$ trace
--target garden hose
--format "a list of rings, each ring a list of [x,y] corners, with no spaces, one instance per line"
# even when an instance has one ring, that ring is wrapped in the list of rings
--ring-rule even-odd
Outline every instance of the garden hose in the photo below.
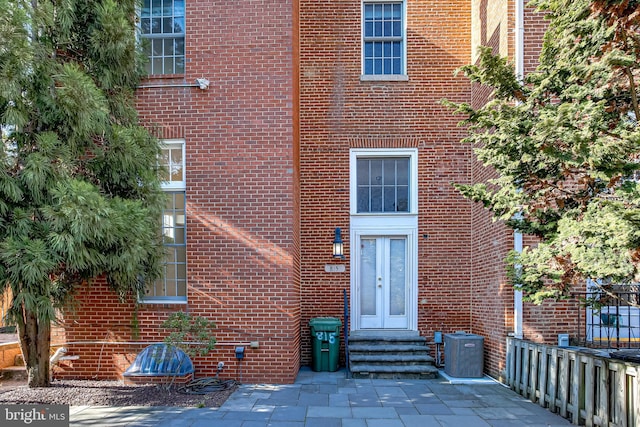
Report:
[[[216,377],[210,377],[208,378],[203,378],[195,379],[178,388],[177,391],[184,394],[194,394],[199,395],[228,389],[236,385],[236,381],[232,379],[226,380],[222,380]]]

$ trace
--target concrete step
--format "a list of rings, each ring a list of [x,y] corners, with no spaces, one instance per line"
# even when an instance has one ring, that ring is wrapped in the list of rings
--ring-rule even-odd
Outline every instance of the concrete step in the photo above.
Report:
[[[383,364],[406,364],[410,365],[425,364],[434,364],[434,358],[427,354],[368,354],[354,353],[350,355],[350,363],[365,363],[374,365]]]
[[[349,349],[350,353],[369,353],[367,354],[386,353],[413,352],[424,353],[428,353],[429,347],[424,345],[408,344],[392,344],[388,343],[370,344],[364,344],[360,343],[356,344],[349,341]]]
[[[352,363],[350,369],[353,378],[371,378],[394,379],[433,379],[438,377],[438,369],[432,365],[405,365],[401,366],[393,365],[379,365]]]
[[[437,378],[438,370],[434,365],[434,359],[429,353],[430,348],[426,344],[427,340],[414,331],[357,331],[349,335],[349,354],[350,370],[354,378],[419,379]]]
[[[373,345],[390,344],[401,344],[426,345],[426,338],[421,336],[417,332],[409,331],[387,331],[365,332],[357,331],[359,332],[352,332],[349,336],[349,343],[358,344],[369,344]]]

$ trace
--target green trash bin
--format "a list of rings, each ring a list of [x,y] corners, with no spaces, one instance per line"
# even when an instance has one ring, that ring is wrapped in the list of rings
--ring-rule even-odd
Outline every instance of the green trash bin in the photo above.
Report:
[[[311,333],[312,345],[312,370],[317,372],[324,371],[334,372],[338,370],[338,366],[340,343],[340,333],[341,323],[340,319],[332,317],[318,317],[310,320],[309,324]]]

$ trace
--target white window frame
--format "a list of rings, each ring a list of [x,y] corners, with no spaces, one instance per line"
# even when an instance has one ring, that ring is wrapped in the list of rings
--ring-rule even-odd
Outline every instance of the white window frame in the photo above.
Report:
[[[408,81],[409,79],[407,72],[407,4],[406,0],[363,0],[361,3],[361,70],[360,81]],[[365,74],[365,22],[364,18],[365,8],[365,4],[370,4],[373,3],[400,3],[402,7],[402,72],[399,74]]]
[[[186,215],[187,215],[186,208],[187,203],[186,196],[186,144],[184,139],[170,139],[161,141],[160,146],[163,148],[173,149],[180,145],[182,158],[182,179],[179,181],[163,181],[161,184],[162,189],[169,193],[183,193],[185,198],[185,222],[184,226],[185,240],[184,246],[186,250],[188,236],[187,232]],[[148,296],[144,295],[140,297],[140,302],[148,304],[186,304],[188,291],[184,296]],[[188,290],[188,275],[184,279]],[[188,258],[185,261],[188,266]]]
[[[183,32],[179,33],[172,32],[170,33],[142,33],[142,10],[143,8],[141,4],[137,6],[137,9],[139,21],[139,36],[142,41],[147,41],[151,44],[153,40],[163,40],[163,54],[159,56],[155,56],[155,58],[162,58],[162,70],[158,71],[153,69],[153,56],[149,56],[148,59],[150,63],[149,68],[150,72],[149,75],[155,75],[159,76],[177,74],[184,74],[186,71],[186,19],[186,0],[184,2],[183,18],[185,19]],[[170,39],[174,40],[182,38],[184,52],[180,55],[164,55],[164,41]],[[169,72],[165,72],[164,67],[164,59],[169,57],[173,58],[173,69]],[[183,70],[178,72],[175,71],[176,63],[176,59],[181,56],[183,60]],[[175,18],[175,10],[172,5],[172,11],[171,18]],[[154,17],[151,12],[148,18],[153,21]],[[151,0],[155,2],[159,0]],[[164,14],[160,18],[164,17]]]
[[[185,139],[168,139],[166,140],[162,140],[160,144],[162,148],[166,148],[173,149],[180,145],[182,154],[182,179],[179,181],[162,181],[161,187],[166,190],[186,190],[186,161],[185,163],[186,148]]]
[[[418,181],[417,177],[418,163],[418,152],[417,148],[411,148],[409,149],[352,149],[350,153],[350,214],[353,216],[390,216],[394,217],[403,216],[413,216],[418,214]],[[357,162],[359,158],[377,158],[384,159],[393,158],[409,158],[409,208],[407,212],[371,212],[359,213],[357,210]]]

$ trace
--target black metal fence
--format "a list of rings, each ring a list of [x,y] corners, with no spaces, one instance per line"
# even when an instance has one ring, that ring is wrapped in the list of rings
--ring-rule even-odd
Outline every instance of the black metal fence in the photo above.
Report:
[[[640,286],[606,287],[589,292],[573,294],[577,313],[576,343],[572,338],[572,345],[600,348],[620,349],[627,348],[640,348]]]

